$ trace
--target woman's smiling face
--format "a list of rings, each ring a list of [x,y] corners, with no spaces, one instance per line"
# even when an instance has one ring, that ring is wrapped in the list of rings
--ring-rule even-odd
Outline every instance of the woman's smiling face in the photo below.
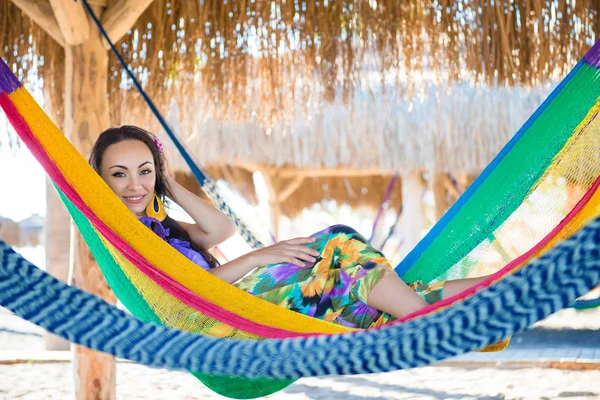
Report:
[[[156,173],[152,153],[145,143],[138,140],[124,140],[107,147],[103,155],[100,175],[109,186],[138,218],[146,216],[145,208],[152,199],[156,182]]]

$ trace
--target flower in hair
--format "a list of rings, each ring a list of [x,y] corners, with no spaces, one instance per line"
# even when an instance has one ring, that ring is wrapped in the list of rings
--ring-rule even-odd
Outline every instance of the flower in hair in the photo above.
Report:
[[[163,153],[163,146],[159,139],[155,136],[153,136],[153,139],[156,144],[158,148],[160,153]]]

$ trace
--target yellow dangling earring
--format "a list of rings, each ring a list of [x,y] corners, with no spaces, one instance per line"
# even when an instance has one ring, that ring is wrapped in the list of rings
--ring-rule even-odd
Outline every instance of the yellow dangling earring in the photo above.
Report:
[[[148,204],[146,208],[146,212],[147,216],[154,218],[161,222],[165,220],[167,216],[166,208],[163,202],[158,195],[154,192],[152,200]]]

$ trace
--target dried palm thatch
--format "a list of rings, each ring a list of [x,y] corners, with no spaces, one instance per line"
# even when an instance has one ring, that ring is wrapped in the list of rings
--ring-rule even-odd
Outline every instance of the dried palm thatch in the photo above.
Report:
[[[18,78],[30,87],[34,85],[42,85],[48,100],[45,105],[46,109],[56,122],[62,123],[62,101],[64,90],[64,77],[65,71],[63,47],[25,15],[9,0],[0,0],[0,55],[13,69]]]
[[[313,105],[336,100],[347,101],[358,87],[367,91],[377,82],[383,91],[396,88],[409,95],[414,94],[424,75],[432,74],[439,84],[466,79],[472,82],[535,85],[556,74],[561,75],[578,60],[600,32],[600,2],[593,0],[522,0],[490,2],[481,0],[434,1],[430,0],[412,0],[274,1],[257,0],[240,2],[155,0],[118,46],[161,109],[166,109],[174,96],[183,103],[182,112],[192,107],[215,119],[255,122],[269,134],[285,135],[284,128],[273,132],[273,127],[292,120],[296,113],[306,113]],[[0,28],[0,42],[5,46],[3,56],[16,63],[34,47],[34,53],[43,55],[44,65],[40,72],[51,87],[56,105],[62,82],[61,58],[58,45],[32,24],[7,0],[0,0],[3,23]],[[130,85],[113,57],[110,87],[115,124],[132,117],[147,126],[151,119],[139,96],[126,89]]]
[[[202,114],[193,110],[186,114],[191,117],[184,121],[177,119],[178,112],[171,112],[169,120],[180,131],[193,133],[187,140],[189,149],[202,164],[212,166],[234,165],[252,167],[271,167],[293,169],[341,168],[358,170],[379,169],[388,174],[420,169],[439,170],[456,174],[479,171],[486,166],[502,147],[523,124],[548,94],[554,84],[540,85],[536,88],[521,87],[493,88],[483,85],[474,86],[463,84],[441,90],[435,86],[428,86],[428,95],[412,100],[404,99],[393,94],[381,94],[375,97],[359,96],[356,91],[350,103],[345,104],[340,101],[313,108],[308,116],[297,115],[292,128],[284,134],[266,135],[257,123],[226,121],[211,119],[197,125],[189,122]],[[174,168],[185,170],[186,166],[166,137],[168,155]]]
[[[562,74],[576,62],[595,39],[600,27],[600,4],[596,1],[558,1],[520,0],[508,2],[395,0],[369,1],[350,0],[313,2],[296,0],[288,1],[201,2],[156,0],[138,21],[131,34],[119,44],[129,63],[147,83],[147,89],[163,108],[173,96],[220,120],[257,121],[266,131],[290,117],[289,110],[304,112],[313,104],[351,98],[354,88],[371,87],[375,81],[389,88],[401,86],[409,94],[415,91],[423,75],[434,74],[441,83],[466,79],[477,82],[536,85],[554,74]],[[111,84],[112,95],[121,97],[128,110],[139,109],[139,98],[119,89],[128,83],[121,79],[119,66],[113,62],[114,79]],[[117,121],[124,108],[113,110]],[[402,80],[410,83],[406,88]]]

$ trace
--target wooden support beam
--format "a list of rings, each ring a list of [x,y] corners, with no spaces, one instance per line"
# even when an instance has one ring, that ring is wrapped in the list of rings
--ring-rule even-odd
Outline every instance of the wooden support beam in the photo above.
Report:
[[[65,43],[65,40],[54,14],[53,10],[50,4],[49,0],[11,0],[18,8],[40,27],[59,44],[64,47]]]
[[[76,2],[72,0],[49,0],[54,13],[54,15],[64,38],[64,42],[68,45],[74,46],[82,44],[90,38],[90,23],[86,12],[81,2]]]
[[[298,175],[295,179],[286,186],[281,192],[278,197],[278,200],[280,203],[284,201],[290,196],[300,187],[306,177],[303,175]]]
[[[140,16],[147,8],[151,4],[153,0],[118,0],[108,8],[104,13],[101,20],[102,24],[106,31],[111,41],[115,43],[120,40],[135,23]],[[105,43],[105,44],[108,49],[108,43]]]
[[[373,168],[371,169],[359,169],[340,167],[342,168],[322,168],[308,169],[288,167],[267,167],[264,165],[253,163],[241,163],[239,164],[233,164],[233,166],[245,169],[252,172],[260,170],[261,171],[269,173],[277,173],[279,178],[294,178],[300,175],[308,177],[360,177],[369,176],[390,175],[394,175],[398,174],[399,170],[390,170]]]
[[[449,174],[445,174],[444,184],[446,188],[446,189],[450,194],[453,200],[453,202],[457,200],[462,194],[455,186],[448,175]]]

